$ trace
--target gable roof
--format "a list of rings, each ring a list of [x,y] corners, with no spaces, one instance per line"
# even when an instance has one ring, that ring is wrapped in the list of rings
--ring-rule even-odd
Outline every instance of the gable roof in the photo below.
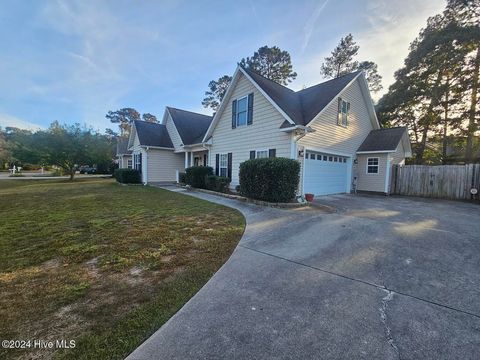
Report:
[[[189,145],[201,143],[206,132],[212,121],[213,117],[171,107],[166,107],[182,140],[184,145]]]
[[[173,148],[173,144],[167,130],[166,126],[161,124],[142,121],[136,120],[134,123],[135,130],[138,136],[139,140],[141,146],[147,146],[167,148]]]
[[[132,153],[132,151],[130,150],[128,150],[128,145],[129,139],[124,137],[118,137],[117,139],[117,143],[116,152],[117,156],[120,155],[127,155]]]
[[[407,127],[396,127],[394,128],[387,128],[372,130],[368,135],[360,146],[357,152],[379,152],[384,151],[386,152],[395,151],[399,144],[402,139],[407,132]]]
[[[301,90],[296,92],[271,80],[264,77],[248,69],[242,68],[270,97],[290,118],[297,125],[306,125],[336,97],[348,84],[361,74],[360,70]]]
[[[374,128],[379,128],[379,124],[365,78],[363,71],[358,71],[335,78],[299,91],[294,91],[239,65],[234,73],[232,81],[204,138],[204,140],[210,136],[224,109],[232,91],[238,80],[239,74],[243,74],[270,102],[287,120],[279,128],[284,129],[293,128],[297,126],[307,126],[330,104],[334,101],[341,91],[358,78],[361,78],[360,87]]]

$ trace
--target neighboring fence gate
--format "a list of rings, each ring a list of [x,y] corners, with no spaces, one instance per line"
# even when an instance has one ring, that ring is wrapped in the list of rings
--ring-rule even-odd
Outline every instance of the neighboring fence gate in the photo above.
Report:
[[[392,169],[390,191],[392,194],[416,196],[452,199],[479,199],[479,194],[471,194],[475,192],[474,188],[480,193],[480,164],[471,164],[467,165],[443,165],[439,166],[417,165],[409,165],[405,166],[399,165],[394,165]]]

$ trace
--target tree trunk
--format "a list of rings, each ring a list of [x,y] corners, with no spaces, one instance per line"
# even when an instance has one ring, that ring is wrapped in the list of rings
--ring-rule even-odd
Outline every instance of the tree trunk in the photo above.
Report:
[[[475,131],[477,130],[476,117],[476,111],[478,88],[479,78],[480,56],[480,46],[477,50],[475,61],[473,78],[472,85],[472,89],[471,102],[469,114],[469,120],[467,138],[466,150],[465,157],[466,163],[471,163],[473,159],[473,142]]]
[[[416,164],[423,164],[423,157],[426,146],[427,139],[430,128],[431,122],[432,124],[433,112],[434,108],[438,105],[439,101],[439,97],[437,93],[438,88],[440,84],[442,77],[442,73],[443,72],[439,71],[432,90],[432,98],[428,107],[426,115],[426,121],[423,128],[422,133],[422,140],[417,148],[416,155]]]
[[[75,169],[73,168],[74,169],[70,169],[69,172],[70,177],[69,180],[72,181],[73,181],[75,173]]]

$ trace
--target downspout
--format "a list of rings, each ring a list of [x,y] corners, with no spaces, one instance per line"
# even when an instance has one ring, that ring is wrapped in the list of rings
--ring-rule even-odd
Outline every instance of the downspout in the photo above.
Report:
[[[390,154],[387,153],[386,171],[385,180],[385,186],[384,191],[385,189],[385,194],[388,195],[390,194],[390,189],[389,189],[391,170],[391,161]]]
[[[149,148],[148,145],[145,149],[145,161],[142,161],[142,166],[144,166],[145,170],[145,178],[144,185],[147,185],[148,183],[148,152]]]
[[[303,133],[296,135],[295,134],[295,130],[292,134],[292,147],[294,148],[295,152],[294,157],[295,155],[294,160],[298,159],[298,146],[296,145],[300,139],[304,137],[308,132],[308,128],[303,128]],[[305,158],[306,154],[305,147],[303,149],[302,174],[301,175],[301,189],[297,194],[297,198],[301,199],[301,201],[304,201],[303,195],[304,191],[305,168]]]

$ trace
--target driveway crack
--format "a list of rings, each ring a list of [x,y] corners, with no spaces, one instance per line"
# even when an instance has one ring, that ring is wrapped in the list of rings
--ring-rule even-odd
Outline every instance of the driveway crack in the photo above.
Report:
[[[385,334],[387,341],[391,347],[392,347],[396,354],[398,358],[399,359],[400,359],[400,355],[399,350],[392,336],[392,332],[390,327],[388,324],[388,315],[387,317],[388,303],[393,299],[394,293],[395,292],[388,290],[384,290],[387,294],[386,296],[382,298],[382,305],[379,310],[382,323],[383,323],[385,330]]]

